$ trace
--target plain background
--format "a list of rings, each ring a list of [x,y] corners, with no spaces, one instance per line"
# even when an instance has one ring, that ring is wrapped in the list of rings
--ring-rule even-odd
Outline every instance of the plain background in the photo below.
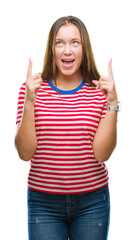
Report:
[[[1,35],[0,40],[0,118],[0,136],[1,141],[0,148],[0,221],[2,240],[12,239],[17,240],[27,240],[27,177],[29,169],[29,162],[24,162],[19,159],[14,144],[14,138],[16,131],[16,117],[17,99],[20,86],[26,79],[29,57],[31,57],[33,64],[33,74],[42,71],[43,62],[48,34],[50,28],[54,21],[63,16],[68,15],[73,15],[80,18],[85,24],[89,33],[98,69],[102,75],[108,75],[108,62],[112,57],[112,63],[114,76],[119,99],[122,103],[122,110],[118,116],[118,140],[116,149],[107,163],[110,179],[111,211],[111,216],[109,236],[109,240],[130,239],[135,239],[134,226],[135,206],[135,196],[134,192],[135,174],[134,137],[135,131],[134,120],[135,116],[134,111],[134,100],[135,76],[134,72],[135,58],[135,42],[134,25],[135,21],[134,6],[134,1],[95,0],[84,1],[62,0],[57,1],[33,0],[25,0],[21,1],[17,0],[6,0],[0,3],[0,31]]]

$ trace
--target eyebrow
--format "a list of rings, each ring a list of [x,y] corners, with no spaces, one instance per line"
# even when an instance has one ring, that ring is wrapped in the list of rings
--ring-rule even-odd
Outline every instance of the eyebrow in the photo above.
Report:
[[[74,38],[70,40],[74,41],[77,40],[81,41],[81,38]],[[60,40],[58,41],[63,41],[65,39],[60,38],[56,38],[56,41]]]

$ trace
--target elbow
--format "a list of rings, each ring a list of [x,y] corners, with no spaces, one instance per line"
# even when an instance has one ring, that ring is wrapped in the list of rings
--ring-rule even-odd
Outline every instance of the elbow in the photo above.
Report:
[[[102,153],[98,151],[94,151],[94,155],[96,160],[101,163],[105,162],[109,159],[110,155],[111,154],[105,154],[107,153],[103,152]]]
[[[32,156],[30,156],[21,150],[17,148],[19,147],[16,146],[17,152],[19,156],[20,159],[27,162],[27,161],[31,160]]]
[[[116,146],[116,142],[113,146],[111,146],[110,150],[109,148],[104,151],[105,152],[101,151],[94,151],[94,154],[95,158],[97,161],[102,163],[107,161],[107,159],[108,161],[113,152]]]
[[[110,156],[95,156],[95,158],[98,162],[102,163],[107,161],[108,160]]]
[[[22,150],[22,146],[20,146],[17,142],[15,138],[15,146],[20,159],[27,162],[28,161],[30,161],[33,156],[35,152],[36,151],[33,152],[32,150],[32,152],[24,150],[23,148]]]
[[[107,152],[104,150],[100,148],[95,147],[95,144],[93,147],[93,151],[95,159],[99,162],[101,163],[106,162],[109,158],[111,154],[108,153],[108,150]]]
[[[23,154],[18,152],[19,158],[22,160],[27,162],[31,160],[32,159],[28,156],[25,155],[27,154]]]

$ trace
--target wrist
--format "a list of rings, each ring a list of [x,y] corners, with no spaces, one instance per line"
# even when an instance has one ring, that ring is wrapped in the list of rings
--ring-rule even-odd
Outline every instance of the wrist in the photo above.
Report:
[[[34,107],[35,103],[35,101],[32,101],[27,98],[25,100],[25,107],[31,107],[29,108]]]
[[[107,104],[111,106],[117,106],[119,102],[118,103],[118,99],[117,99],[113,101],[108,101]]]
[[[119,112],[121,109],[121,104],[118,100],[117,105],[115,102],[114,105],[110,104],[112,105],[108,104],[107,105],[107,109],[110,111],[114,111]]]

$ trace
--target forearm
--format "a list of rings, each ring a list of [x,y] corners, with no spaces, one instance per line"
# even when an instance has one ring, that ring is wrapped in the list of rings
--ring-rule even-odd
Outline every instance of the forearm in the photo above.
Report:
[[[15,144],[19,155],[21,159],[27,161],[31,159],[35,152],[37,147],[37,141],[35,128],[34,111],[34,104],[26,100],[24,106],[22,121],[19,124],[19,125],[15,139]]]
[[[99,162],[103,162],[108,160],[112,153],[116,145],[117,137],[117,112],[115,111],[107,111],[106,115],[104,119],[101,119],[99,126],[96,133],[94,137],[93,144],[93,149],[95,157]]]

